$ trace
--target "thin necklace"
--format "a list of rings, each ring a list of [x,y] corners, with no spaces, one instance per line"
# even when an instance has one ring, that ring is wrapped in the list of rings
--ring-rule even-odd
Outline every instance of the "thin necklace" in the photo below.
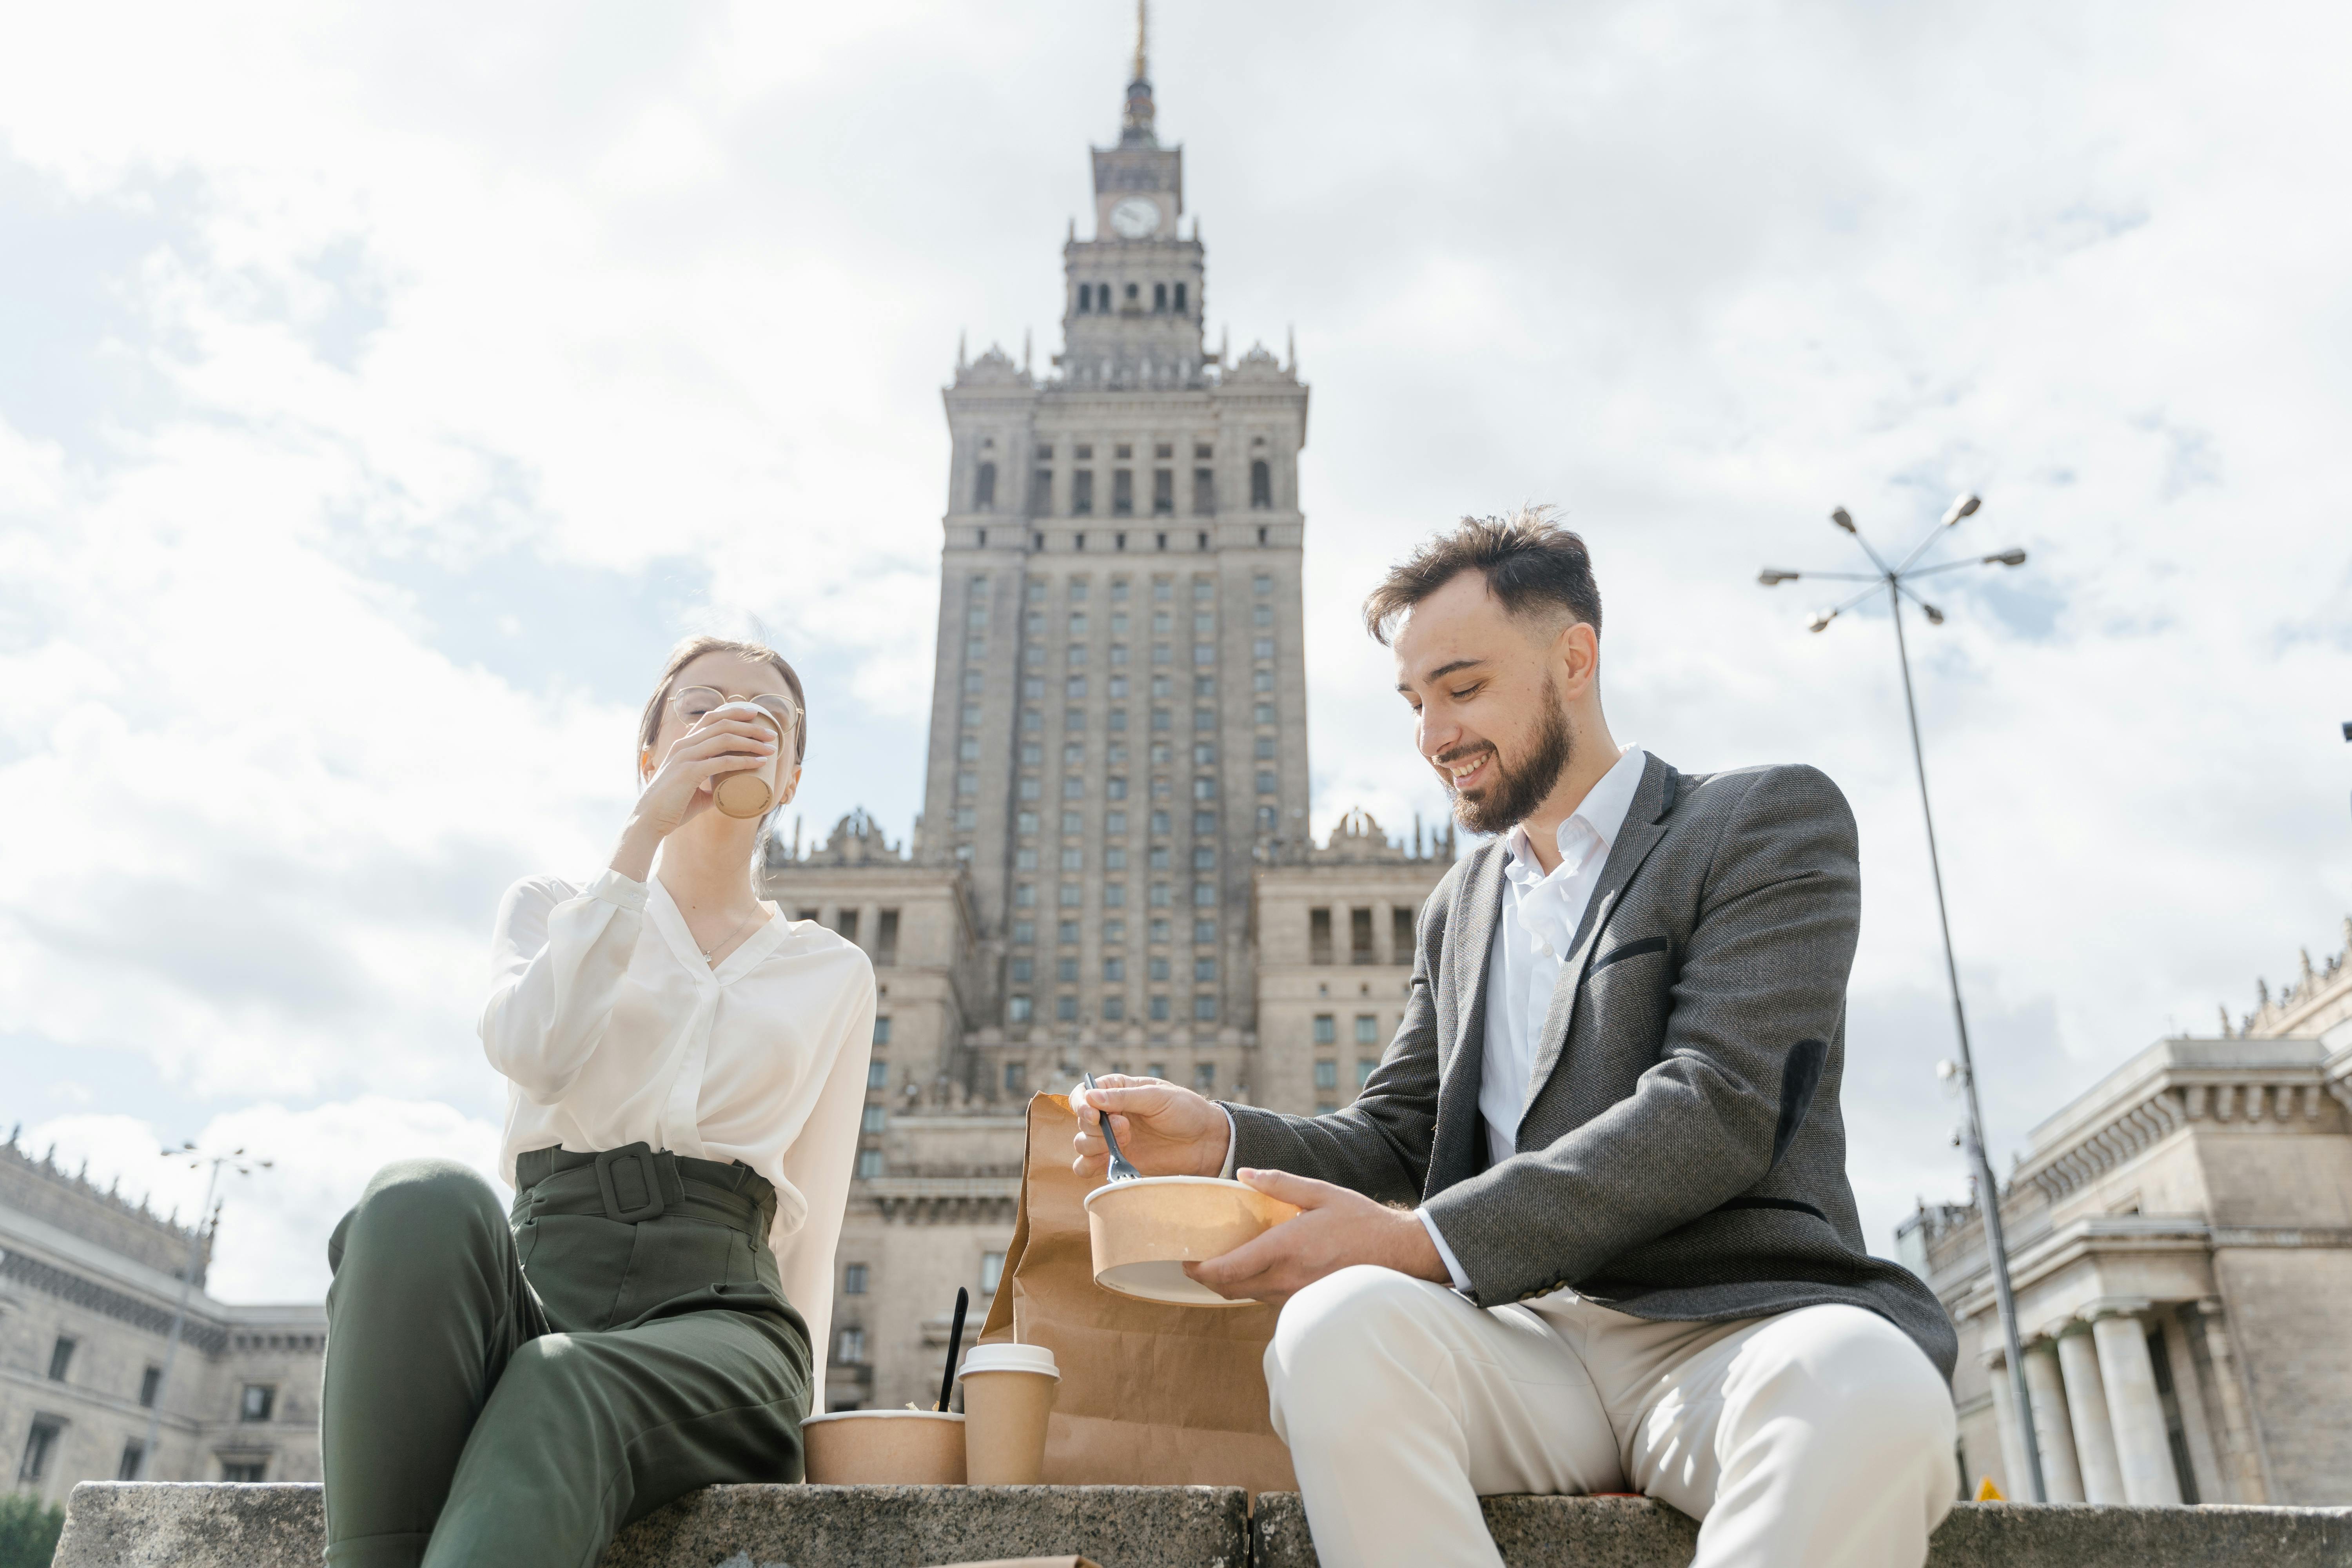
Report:
[[[712,955],[743,931],[760,912],[756,905],[755,909],[719,941],[699,950],[706,962],[711,961]]]

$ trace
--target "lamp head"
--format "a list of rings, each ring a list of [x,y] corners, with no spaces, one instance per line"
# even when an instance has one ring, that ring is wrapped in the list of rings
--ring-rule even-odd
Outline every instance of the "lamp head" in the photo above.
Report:
[[[1937,626],[1944,624],[1945,617],[1942,612],[1934,605],[1922,601],[1921,607],[1927,618],[1931,625]]]
[[[1831,521],[1841,529],[1850,533],[1854,533],[1858,531],[1846,508],[1840,506],[1835,508],[1831,514]]]
[[[1815,633],[1822,632],[1835,617],[1837,611],[1822,611],[1815,613],[1809,624],[1809,629]]]
[[[1983,563],[2012,567],[2023,564],[2027,558],[2027,552],[2021,547],[2012,549],[1985,557]]]
[[[1955,500],[1941,520],[1942,526],[1948,527],[1975,513],[1981,505],[1980,498],[1973,493],[1967,493]]]
[[[1767,567],[1759,573],[1759,581],[1761,585],[1771,587],[1784,582],[1799,580],[1800,573]]]

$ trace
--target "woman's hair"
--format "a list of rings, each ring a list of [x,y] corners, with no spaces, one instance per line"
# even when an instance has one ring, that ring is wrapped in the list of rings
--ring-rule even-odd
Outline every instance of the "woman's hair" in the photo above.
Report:
[[[673,647],[641,719],[639,743],[640,755],[652,747],[659,728],[662,712],[673,694],[680,673],[695,660],[712,652],[730,653],[750,665],[768,664],[781,676],[801,714],[795,729],[795,766],[805,761],[808,725],[807,704],[800,677],[778,652],[760,643],[702,635],[688,637]]]

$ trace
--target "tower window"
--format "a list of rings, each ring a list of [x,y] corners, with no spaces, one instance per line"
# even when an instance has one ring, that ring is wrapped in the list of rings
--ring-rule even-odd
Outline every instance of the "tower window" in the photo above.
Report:
[[[1139,292],[1138,284],[1130,282],[1124,286],[1124,300],[1129,307],[1139,309]]]
[[[1049,468],[1040,467],[1034,471],[1031,501],[1031,512],[1033,516],[1045,517],[1052,514],[1053,471]]]
[[[1174,509],[1174,476],[1172,468],[1156,468],[1153,475],[1153,496],[1152,508],[1154,515],[1172,515]]]
[[[973,510],[990,510],[993,508],[996,479],[996,465],[992,462],[982,462],[977,467],[973,494]]]
[[[1265,458],[1252,460],[1250,472],[1251,496],[1250,503],[1253,509],[1263,510],[1272,509],[1273,504],[1270,465]]]
[[[1179,280],[1173,287],[1173,308],[1176,313],[1181,315],[1187,313],[1187,283]]]
[[[1094,502],[1094,472],[1089,469],[1079,469],[1073,472],[1070,502],[1072,515],[1088,515],[1092,513]]]
[[[1157,313],[1165,313],[1169,307],[1169,290],[1166,283],[1162,282],[1154,284],[1153,310]]]
[[[1131,515],[1134,509],[1133,473],[1131,469],[1119,468],[1113,471],[1113,488],[1112,510],[1114,515]]]
[[[1081,283],[1076,286],[1076,313],[1090,313],[1092,303],[1092,291],[1090,284]]]
[[[1215,512],[1213,468],[1202,467],[1193,469],[1192,498],[1192,513],[1197,516],[1212,516]]]

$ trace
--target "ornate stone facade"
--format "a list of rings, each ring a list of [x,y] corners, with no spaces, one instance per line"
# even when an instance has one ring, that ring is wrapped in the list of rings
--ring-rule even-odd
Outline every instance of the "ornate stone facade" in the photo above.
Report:
[[[2048,1494],[2053,1500],[2336,1504],[2352,1500],[2352,920],[2346,922],[2347,951],[2317,968],[2305,953],[2296,983],[2233,1025],[2225,1012],[2222,1037],[2159,1040],[2037,1128],[2002,1196],[2031,1403]],[[2028,1494],[2010,1411],[2012,1396],[1979,1215],[1973,1205],[1924,1207],[1898,1230],[1901,1256],[1936,1288],[1959,1326],[1963,1353],[1957,1383],[1968,1475],[1991,1475],[2011,1498]]]
[[[924,811],[904,847],[854,813],[818,847],[773,845],[765,887],[788,914],[826,921],[873,954],[881,997],[863,1147],[840,1251],[825,1405],[835,1408],[935,1400],[956,1287],[971,1288],[982,1310],[1013,1227],[1027,1098],[1090,1071],[1149,1072],[1223,1097],[1307,1111],[1344,1104],[1397,1027],[1416,910],[1452,858],[1451,836],[1398,844],[1359,813],[1321,846],[1311,841],[1300,573],[1305,526],[1297,478],[1308,397],[1294,361],[1256,347],[1237,360],[1204,349],[1204,255],[1197,223],[1185,234],[1181,149],[1162,146],[1140,46],[1118,144],[1093,151],[1096,237],[1065,243],[1064,349],[1044,379],[998,349],[960,362],[944,402],[952,436]]]
[[[320,1475],[317,1420],[326,1319],[320,1304],[233,1306],[213,1300],[202,1289],[213,1241],[19,1150],[13,1136],[0,1150],[0,1428],[16,1489],[58,1502],[81,1479],[316,1481]],[[168,1381],[162,1378],[166,1345],[193,1247],[196,1285]],[[162,1413],[154,1460],[147,1463],[143,1447],[159,1386]]]

